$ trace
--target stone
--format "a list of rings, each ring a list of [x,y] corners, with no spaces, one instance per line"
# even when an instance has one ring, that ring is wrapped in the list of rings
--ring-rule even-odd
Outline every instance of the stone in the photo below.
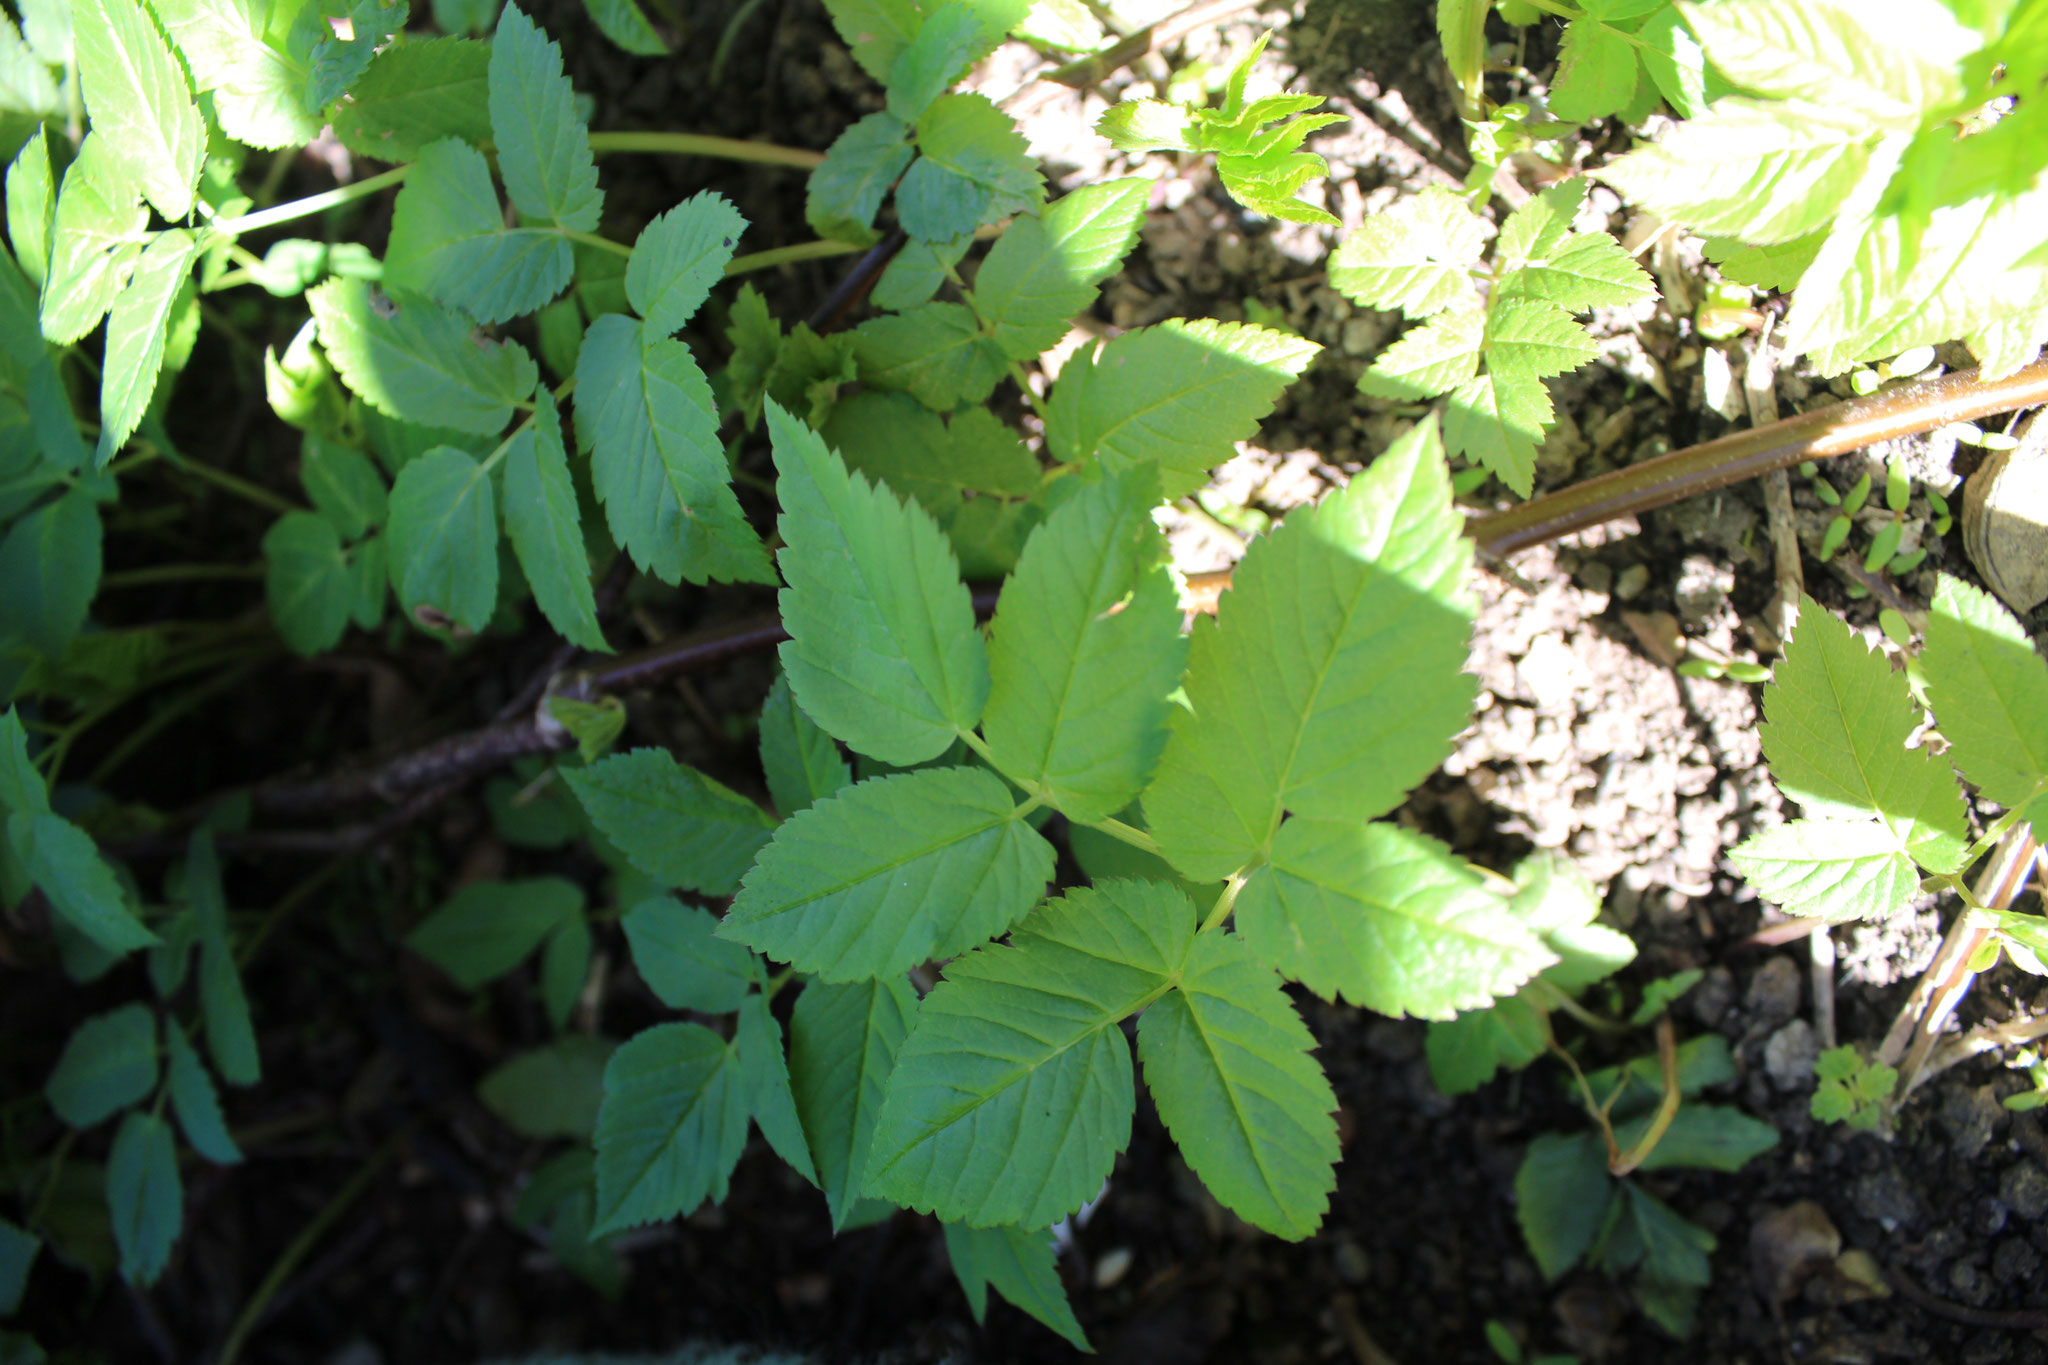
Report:
[[[1818,1045],[1811,1026],[1803,1019],[1794,1019],[1775,1032],[1766,1043],[1764,1051],[1764,1067],[1774,1086],[1786,1092],[1811,1087]]]
[[[1633,564],[1624,568],[1616,578],[1613,595],[1623,601],[1629,601],[1640,595],[1649,586],[1651,574],[1648,568],[1640,564]]]
[[[1999,1184],[1999,1199],[2024,1220],[2035,1221],[2048,1214],[2048,1174],[2031,1161],[2023,1159],[2007,1170]]]
[[[1950,1089],[1944,1096],[1938,1118],[1957,1156],[1966,1161],[1973,1161],[1982,1153],[2005,1118],[2005,1113],[1989,1086]]]
[[[1859,1214],[1878,1223],[1888,1232],[1918,1224],[1922,1212],[1911,1189],[1897,1168],[1887,1166],[1858,1178],[1851,1187],[1850,1202]]]
[[[1764,962],[1749,983],[1745,999],[1746,1006],[1756,1022],[1762,1024],[1775,1024],[1790,1019],[1799,1010],[1802,983],[1800,969],[1787,955],[1776,955]]]

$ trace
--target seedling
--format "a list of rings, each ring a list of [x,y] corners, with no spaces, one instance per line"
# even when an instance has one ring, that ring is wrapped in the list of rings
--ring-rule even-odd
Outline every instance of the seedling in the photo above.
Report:
[[[1895,1068],[1863,1058],[1853,1046],[1846,1045],[1821,1053],[1815,1062],[1816,1091],[1809,1105],[1813,1118],[1823,1122],[1842,1122],[1857,1130],[1874,1130],[1882,1124],[1886,1106],[1898,1078]]]

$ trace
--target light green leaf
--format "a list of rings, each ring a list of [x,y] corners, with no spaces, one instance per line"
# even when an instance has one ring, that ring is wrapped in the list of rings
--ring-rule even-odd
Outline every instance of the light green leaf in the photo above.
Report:
[[[1118,1024],[1166,992],[1187,958],[1195,927],[1195,908],[1182,894],[1158,882],[1112,882],[1051,900],[1014,932],[1008,945],[985,947],[949,965],[945,980],[922,1002],[915,1027],[897,1057],[867,1163],[866,1190],[951,1222],[1044,1226],[1073,1212],[1097,1193],[1128,1136],[1134,1100],[1131,1056]]]
[[[781,1028],[770,1011],[765,997],[757,993],[748,995],[740,1004],[736,1027],[735,1043],[754,1121],[775,1152],[814,1185],[818,1179],[795,1102]]]
[[[833,983],[898,973],[932,958],[952,957],[1008,929],[1036,905],[1053,874],[1056,851],[1024,821],[1003,781],[979,767],[929,769],[870,780],[814,805],[785,822],[748,872],[718,933]]]
[[[1792,241],[1771,246],[1749,246],[1729,238],[1711,238],[1703,244],[1706,255],[1717,264],[1725,280],[1758,288],[1787,291],[1795,288],[1823,245],[1825,232],[1817,232]]]
[[[88,833],[58,815],[17,813],[8,818],[10,843],[19,857],[25,849],[24,868],[30,880],[42,889],[60,918],[107,952],[120,954],[153,944],[158,940],[132,913],[124,890]]]
[[[920,159],[905,175],[897,191],[897,211],[906,232],[922,241],[947,241],[999,217],[1036,210],[1044,202],[1043,180],[1028,152],[1026,141],[1009,117],[981,94],[948,94],[935,99],[916,123]]]
[[[1496,297],[1546,301],[1575,313],[1602,307],[1621,307],[1656,297],[1656,291],[1647,274],[1614,238],[1603,232],[1574,232],[1569,230],[1590,182],[1576,178],[1549,189],[1517,210],[1504,225],[1494,257],[1501,274]]]
[[[1556,73],[1552,79],[1549,106],[1554,117],[1571,122],[1584,122],[1622,112],[1635,94],[1639,74],[1637,56],[1627,34],[1601,22],[1589,13],[1567,24]]]
[[[76,1130],[95,1126],[122,1109],[145,1098],[158,1083],[158,1065],[156,1019],[148,1007],[137,1002],[85,1019],[72,1031],[43,1090],[56,1116]]]
[[[1195,112],[1185,105],[1157,99],[1131,99],[1112,105],[1097,122],[1096,131],[1120,151],[1130,153],[1189,149],[1195,123]]]
[[[655,218],[639,235],[628,264],[625,286],[632,307],[646,320],[643,332],[647,337],[666,337],[677,331],[697,313],[714,285],[719,282],[747,223],[736,208],[720,195],[705,190]]]
[[[1922,866],[1936,872],[1956,871],[1966,840],[1961,799],[1949,767],[1926,750],[1905,747],[1917,720],[1904,675],[1893,672],[1883,654],[1870,651],[1848,627],[1809,599],[1802,599],[1797,629],[1764,694],[1763,748],[1775,782],[1811,816],[1844,819],[1879,818]]]
[[[580,770],[566,768],[561,772],[594,824],[641,871],[663,885],[687,888],[712,896],[728,895],[775,828],[775,821],[751,801],[658,749],[641,749],[611,757]]]
[[[929,301],[899,315],[871,318],[854,329],[853,340],[862,380],[875,387],[907,391],[933,411],[949,412],[963,404],[980,404],[1007,373],[1007,362],[999,346],[983,332],[972,311],[960,304]]]
[[[517,968],[552,933],[583,912],[583,893],[574,883],[552,876],[508,881],[476,882],[462,888],[405,936],[407,946],[436,965],[464,989],[477,990]]]
[[[786,545],[777,557],[787,584],[778,601],[790,638],[780,656],[798,702],[825,729],[863,753],[903,767],[933,758],[979,721],[989,688],[987,658],[953,554],[929,516],[849,471],[815,433],[770,401],[767,410],[779,477],[780,532]]]
[[[359,451],[310,433],[301,445],[300,481],[318,514],[345,540],[356,539],[384,523],[388,508],[388,489],[370,459]]]
[[[167,1069],[171,1104],[189,1143],[199,1154],[218,1165],[238,1165],[244,1157],[227,1129],[215,1085],[181,1026],[171,1020],[163,1033],[168,1050]]]
[[[597,1219],[593,1234],[660,1221],[694,1210],[704,1199],[723,1200],[731,1173],[744,1148],[749,1117],[748,1093],[737,1057],[724,1040],[699,1024],[669,1023],[647,1029],[617,1049],[605,1071],[603,1103],[596,1132]]]
[[[910,43],[893,60],[886,83],[889,113],[907,124],[914,123],[941,93],[963,75],[981,53],[987,50],[979,17],[965,4],[943,4],[925,20]]]
[[[1516,887],[1506,906],[1561,959],[1542,973],[1544,981],[1572,993],[1609,976],[1635,959],[1636,949],[1629,935],[1595,922],[1602,906],[1602,893],[1572,859],[1553,851],[1540,851],[1523,859],[1512,872]]]
[[[1455,192],[1433,185],[1369,221],[1342,242],[1330,262],[1330,285],[1355,302],[1378,309],[1399,309],[1414,318],[1424,317],[1454,306],[1467,305],[1476,297],[1469,271],[1479,263],[1485,247],[1486,224]]]
[[[831,737],[797,706],[786,677],[778,676],[766,699],[759,723],[759,747],[765,775],[774,804],[786,816],[795,815],[819,800],[833,795],[852,782],[851,770]]]
[[[544,389],[537,394],[535,418],[512,437],[505,450],[503,492],[505,525],[525,576],[536,601],[552,626],[566,639],[590,651],[610,652],[598,620],[577,501],[554,401]]]
[[[915,153],[907,139],[908,125],[888,112],[876,112],[850,125],[828,149],[825,160],[812,171],[807,187],[806,220],[821,237],[862,243],[874,240],[873,223],[882,202]]]
[[[989,650],[992,684],[983,729],[997,767],[1029,791],[1044,791],[1054,806],[1075,821],[1107,820],[1135,799],[1148,781],[1165,742],[1170,693],[1177,687],[1187,648],[1179,633],[1180,610],[1163,537],[1150,518],[1156,483],[1146,470],[1091,486],[1068,500],[1034,533],[1006,587],[991,629]]]
[[[107,312],[140,256],[148,212],[106,136],[89,132],[62,180],[50,233],[50,258],[40,306],[40,327],[45,338],[60,345],[75,342],[90,332]]]
[[[1336,1183],[1334,1167],[1339,1155],[1334,1094],[1320,1066],[1309,1055],[1315,1042],[1284,993],[1279,979],[1233,934],[1209,933],[1196,938],[1176,987],[1140,1018],[1137,1048],[1148,1090],[1189,1165],[1223,1204],[1248,1222],[1292,1241],[1306,1237],[1319,1226]]]
[[[417,296],[400,302],[382,299],[364,280],[335,277],[308,291],[306,297],[318,326],[321,345],[348,386],[375,408],[394,418],[484,436],[497,436],[511,416],[513,405],[528,397],[538,380],[538,367],[518,342],[478,340],[465,318]]]
[[[193,193],[206,152],[206,130],[184,69],[167,44],[155,20],[136,0],[75,0],[74,38],[80,83],[92,124],[127,183],[137,186],[166,219],[176,223],[193,211]]]
[[[1238,929],[1260,958],[1327,999],[1340,999],[1381,1013],[1449,1020],[1456,1011],[1486,1007],[1495,997],[1510,994],[1557,959],[1464,862],[1435,840],[1397,825],[1296,817],[1283,822],[1271,846],[1270,863],[1253,873],[1236,903]]]
[[[4,185],[5,219],[8,238],[21,270],[31,286],[30,297],[31,308],[48,272],[56,198],[56,189],[47,146],[46,129],[40,125],[7,169]]]
[[[916,0],[832,0],[826,7],[837,31],[858,64],[878,83],[886,83],[896,57],[913,39],[924,20],[924,13]]]
[[[1729,853],[1730,860],[1758,891],[1790,914],[1836,922],[1887,919],[1918,894],[1920,874],[1896,832],[1884,823],[1866,820],[1809,819],[1795,821],[1754,835]]]
[[[407,613],[427,605],[469,631],[480,630],[495,609],[498,586],[498,534],[491,480],[473,456],[451,447],[438,447],[401,469],[390,495],[390,523],[386,533],[392,583]]]
[[[1430,398],[1473,380],[1484,349],[1486,314],[1476,308],[1438,313],[1421,326],[1408,330],[1400,339],[1380,353],[1359,381],[1359,389],[1368,395],[1404,402]]]
[[[544,1046],[524,1052],[497,1066],[478,1083],[478,1097],[489,1110],[517,1132],[534,1139],[562,1138],[589,1142],[597,1131],[608,1065],[618,1048],[612,1040],[581,1034],[567,1034]]]
[[[491,142],[488,77],[492,48],[486,43],[461,37],[442,37],[391,45],[378,52],[346,101],[334,110],[333,126],[342,143],[356,154],[394,162],[413,161],[424,146],[442,137],[454,137],[478,148]]]
[[[1245,324],[1174,320],[1117,337],[1092,354],[1076,354],[1062,370],[1047,407],[1046,442],[1060,460],[1075,464],[1092,458],[1108,474],[1152,463],[1160,469],[1163,496],[1173,499],[1205,483],[1209,470],[1231,458],[1235,442],[1249,438],[1289,383],[1300,374],[1320,347],[1297,336]]]
[[[1600,1229],[1616,1187],[1607,1172],[1607,1164],[1596,1134],[1584,1132],[1569,1135],[1550,1133],[1540,1135],[1530,1143],[1515,1179],[1516,1217],[1531,1252],[1546,1280],[1555,1281],[1584,1256]]]
[[[598,318],[586,333],[577,363],[576,433],[580,447],[592,453],[592,479],[614,537],[642,567],[667,583],[708,581],[771,582],[774,574],[758,537],[747,524],[729,482],[730,475],[710,387],[687,347],[671,338],[656,338],[626,316],[610,314]]]
[[[266,533],[261,544],[266,564],[266,598],[273,623],[290,648],[302,656],[311,657],[335,646],[346,630],[356,591],[339,538],[331,522],[315,513],[291,512],[279,518]]]
[[[102,570],[102,535],[98,510],[86,491],[76,488],[15,521],[0,544],[0,616],[9,634],[16,634],[53,660],[59,659],[85,622]]]
[[[126,1115],[111,1147],[106,1168],[106,1191],[108,1210],[123,1278],[136,1285],[152,1284],[165,1269],[183,1221],[183,1194],[177,1166],[175,1140],[168,1122],[154,1113],[137,1110]]]
[[[226,1082],[239,1086],[254,1085],[261,1077],[261,1063],[249,1006],[228,936],[226,899],[217,855],[211,833],[203,828],[191,837],[186,864],[186,887],[197,921],[200,946],[199,995],[207,1045],[215,1068]]]
[[[648,20],[636,0],[584,0],[585,10],[604,35],[624,50],[635,55],[654,57],[667,55],[670,49]]]
[[[1444,416],[1444,442],[1451,451],[1481,462],[1513,490],[1525,497],[1532,491],[1537,451],[1555,414],[1548,391],[1540,379],[1514,369],[1502,367],[1464,382],[1451,394]]]
[[[1951,760],[1986,797],[2012,810],[2034,803],[2028,816],[2039,833],[2048,833],[2048,808],[2040,804],[2048,791],[2048,672],[2023,628],[1988,594],[1946,574],[1939,579],[1927,625],[1920,665]]]
[[[684,905],[670,897],[660,897],[637,905],[623,920],[635,966],[650,989],[668,1008],[722,1015],[736,1010],[760,975],[752,957],[742,946],[716,938],[717,918],[700,907]]]
[[[572,275],[574,261],[570,241],[546,227],[508,227],[483,155],[462,141],[446,137],[421,148],[414,172],[396,198],[383,279],[391,289],[416,292],[486,323],[500,323],[534,311],[562,292]]]
[[[1466,723],[1476,683],[1460,671],[1476,606],[1465,581],[1472,553],[1451,500],[1448,476],[1433,424],[1424,421],[1382,454],[1364,474],[1314,508],[1297,510],[1278,531],[1252,545],[1214,619],[1197,623],[1185,687],[1192,710],[1177,714],[1159,772],[1143,802],[1148,822],[1170,862],[1195,881],[1218,880],[1245,866],[1272,839],[1284,810],[1319,819],[1362,822],[1389,811],[1450,752],[1450,739]]]
[[[200,92],[212,92],[214,113],[222,131],[235,140],[267,151],[306,145],[319,135],[323,119],[306,109],[300,97],[310,75],[305,66],[268,39],[266,30],[271,8],[260,0],[152,0],[152,6],[184,60]]]
[[[999,238],[974,277],[974,311],[992,324],[991,336],[1010,359],[1031,360],[1064,338],[1073,318],[1093,304],[1100,282],[1114,272],[1134,243],[1148,203],[1150,181],[1126,178],[1087,186],[1054,202],[1039,218],[1019,218]]]
[[[1007,1299],[1084,1352],[1093,1350],[1074,1315],[1058,1272],[1054,1239],[1049,1229],[1031,1230],[1010,1225],[980,1228],[950,1222],[943,1225],[949,1259],[978,1325],[984,1320],[987,1290],[992,1285]]]
[[[510,197],[520,212],[572,231],[591,232],[599,226],[603,205],[586,129],[576,111],[574,91],[563,69],[560,48],[543,34],[515,3],[505,6],[490,45],[489,108],[500,173]]]
[[[1488,309],[1485,347],[1489,369],[1518,378],[1540,378],[1565,373],[1597,357],[1599,349],[1582,326],[1561,308],[1552,305],[1501,298]]]
[[[901,975],[837,985],[815,980],[806,984],[792,1012],[788,1063],[794,1096],[836,1232],[843,1227],[859,1200],[875,1122],[883,1104],[884,1088],[918,1007],[918,997]]]
[[[1962,94],[1962,64],[1983,42],[1937,0],[1857,0],[1802,0],[1790,5],[1762,0],[1729,0],[1713,5],[1686,3],[1678,7],[1716,68],[1733,84],[1760,95],[1825,105],[1851,115],[1873,128],[1912,129],[1928,113],[1953,106]]]

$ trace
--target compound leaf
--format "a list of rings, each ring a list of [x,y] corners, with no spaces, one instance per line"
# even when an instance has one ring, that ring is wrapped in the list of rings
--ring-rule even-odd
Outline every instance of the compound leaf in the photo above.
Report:
[[[333,647],[346,630],[355,593],[342,543],[330,520],[311,512],[292,512],[280,517],[265,534],[261,545],[266,564],[266,599],[273,623],[289,648],[307,658]]]
[[[137,0],[77,0],[73,35],[80,83],[93,126],[127,184],[137,186],[166,219],[175,223],[193,211],[193,193],[206,152],[206,129],[183,66],[170,49],[154,18]]]
[[[748,1091],[736,1053],[716,1034],[696,1023],[669,1023],[648,1028],[618,1048],[604,1071],[604,1096],[596,1131],[597,1213],[593,1234],[660,1221],[691,1211],[707,1199],[723,1200],[731,1173],[744,1149],[750,1112]]]
[[[747,221],[731,203],[716,193],[703,191],[655,218],[637,238],[627,268],[625,283],[628,300],[645,321],[644,335],[651,337],[669,337],[693,317],[722,276]]]
[[[836,985],[816,979],[806,984],[793,1009],[788,1063],[794,1095],[836,1233],[861,1198],[861,1181],[886,1084],[918,1008],[918,998],[901,975]]]
[[[899,973],[929,959],[954,956],[1008,929],[1037,903],[1054,871],[1055,851],[1022,817],[1004,782],[983,769],[963,767],[924,770],[869,780],[787,819],[748,871],[719,933],[830,982]]]
[[[1064,337],[1074,317],[1093,303],[1100,282],[1113,272],[1134,243],[1149,199],[1150,181],[1123,179],[1087,186],[1052,203],[1039,218],[1020,217],[1000,237],[974,276],[974,310],[992,323],[990,335],[1008,358],[1032,360]]]
[[[579,887],[559,877],[538,877],[518,880],[478,882],[464,887],[407,934],[406,945],[439,967],[465,989],[476,990],[519,967],[554,932],[582,913],[584,901]]]
[[[121,1275],[135,1285],[153,1283],[166,1266],[183,1222],[183,1193],[177,1165],[175,1140],[169,1124],[159,1115],[138,1109],[126,1115],[113,1141],[106,1166],[106,1195],[112,1230],[120,1255]]]
[[[391,581],[407,613],[427,605],[469,631],[480,630],[495,610],[498,592],[498,531],[491,480],[479,462],[465,451],[438,446],[400,470],[390,495],[387,537]]]
[[[1059,1275],[1054,1240],[1050,1229],[1028,1229],[1011,1225],[981,1228],[948,1222],[943,1227],[949,1259],[978,1325],[984,1319],[987,1290],[993,1286],[1008,1300],[1083,1351],[1093,1350],[1075,1317]]]
[[[1279,979],[1234,935],[1214,931],[1197,937],[1176,986],[1139,1019],[1138,1052],[1148,1090],[1186,1160],[1220,1202],[1250,1223],[1291,1241],[1306,1237],[1318,1228],[1333,1190],[1338,1149],[1335,1096],[1320,1066],[1309,1056],[1314,1040],[1288,1000]]]
[[[576,495],[553,398],[544,389],[537,393],[535,418],[509,440],[504,455],[503,496],[506,528],[533,596],[551,625],[566,639],[586,649],[609,653],[597,616]]]
[[[381,299],[364,280],[336,276],[306,293],[326,354],[349,387],[373,407],[401,420],[483,436],[496,436],[511,417],[513,405],[527,398],[538,381],[538,367],[517,342],[479,340],[467,319],[428,300],[414,296],[400,302]]]
[[[776,826],[774,820],[751,801],[658,749],[640,749],[607,758],[582,769],[565,769],[561,772],[594,824],[640,870],[663,885],[687,888],[711,896],[728,896]]]
[[[486,323],[498,323],[535,311],[564,290],[575,263],[570,242],[552,229],[504,226],[502,210],[483,155],[462,141],[447,137],[422,147],[413,173],[396,198],[383,279],[392,288],[416,292]]]
[[[118,1111],[145,1098],[158,1083],[157,1020],[147,1005],[137,1002],[86,1019],[73,1030],[43,1091],[58,1117],[73,1128],[84,1129],[97,1125]]]
[[[542,33],[515,3],[506,5],[491,41],[488,79],[490,121],[498,154],[499,172],[519,212],[576,232],[594,232],[601,218],[602,200],[586,129],[575,108],[574,90],[563,70],[560,48]]]
[[[2048,831],[2048,810],[2039,803],[2048,789],[2048,672],[2023,629],[1989,594],[1944,574],[1938,582],[1920,662],[1928,692],[1953,761],[1966,779],[1999,805],[2016,809],[2034,802],[2029,818],[2038,831]]]
[[[1881,920],[1891,916],[1917,894],[1921,875],[1892,827],[1875,821],[1817,818],[1796,821],[1756,834],[1729,853],[1730,860],[1762,894],[1792,915],[1838,922],[1860,919]]]

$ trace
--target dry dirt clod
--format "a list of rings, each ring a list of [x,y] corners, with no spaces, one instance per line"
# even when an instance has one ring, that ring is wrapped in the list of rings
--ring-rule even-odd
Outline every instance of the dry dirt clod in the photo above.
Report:
[[[2048,598],[2048,423],[2036,418],[2020,447],[1994,453],[1967,482],[1960,521],[1965,549],[1988,584],[2013,609],[2023,615]]]

